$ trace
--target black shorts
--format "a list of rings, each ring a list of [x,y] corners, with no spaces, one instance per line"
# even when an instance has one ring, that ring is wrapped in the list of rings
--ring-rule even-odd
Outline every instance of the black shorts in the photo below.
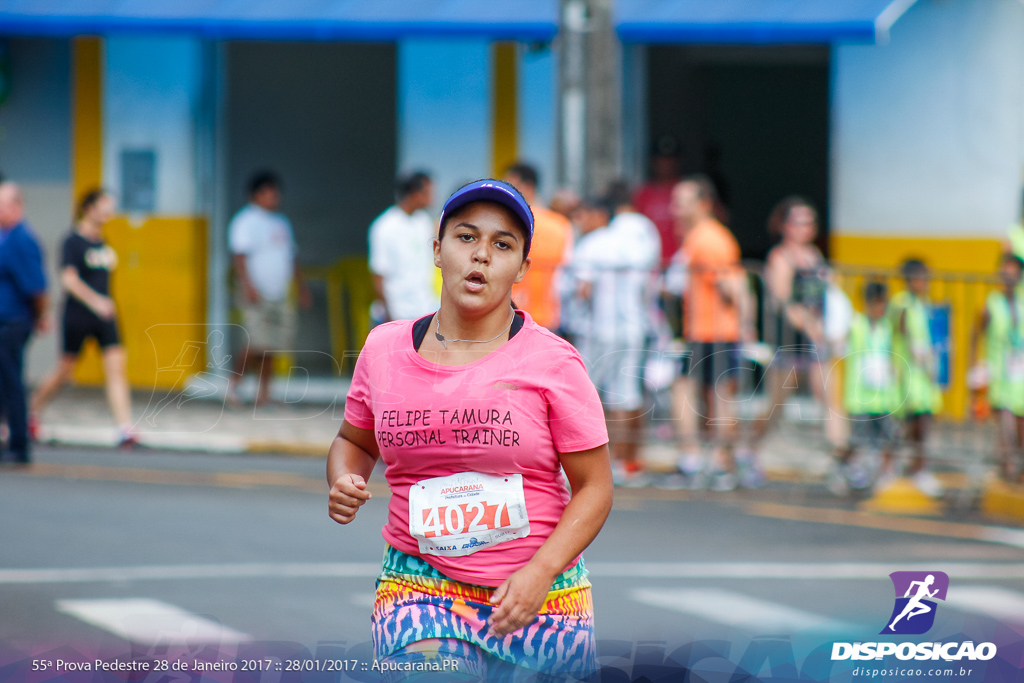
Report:
[[[696,378],[706,386],[714,386],[718,380],[734,375],[740,366],[740,344],[736,342],[690,342],[687,347],[693,353],[689,366],[690,376]]]
[[[93,315],[86,315],[80,314],[72,316],[65,315],[63,322],[63,353],[70,355],[78,355],[81,351],[85,341],[90,337],[95,338],[101,349],[120,344],[116,320],[105,320]]]

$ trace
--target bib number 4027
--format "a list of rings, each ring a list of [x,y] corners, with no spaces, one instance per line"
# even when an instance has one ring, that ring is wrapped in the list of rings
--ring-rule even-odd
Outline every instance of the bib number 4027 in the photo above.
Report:
[[[511,526],[506,501],[501,501],[493,505],[488,505],[486,501],[474,501],[474,502],[427,508],[422,511],[424,536],[428,538],[467,533],[474,533]]]
[[[504,542],[529,535],[529,524],[521,474],[495,475],[472,472],[462,473],[419,481],[409,489],[409,533],[417,540],[421,553],[447,556],[467,555]]]

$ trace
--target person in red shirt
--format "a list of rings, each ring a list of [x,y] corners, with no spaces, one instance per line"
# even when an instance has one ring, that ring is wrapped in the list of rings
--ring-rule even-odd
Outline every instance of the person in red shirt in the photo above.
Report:
[[[680,246],[680,242],[676,232],[671,206],[673,190],[679,181],[681,157],[679,142],[673,136],[661,136],[654,144],[651,161],[651,178],[635,191],[632,203],[635,209],[651,220],[657,228],[661,239],[661,256],[662,266],[667,266]]]

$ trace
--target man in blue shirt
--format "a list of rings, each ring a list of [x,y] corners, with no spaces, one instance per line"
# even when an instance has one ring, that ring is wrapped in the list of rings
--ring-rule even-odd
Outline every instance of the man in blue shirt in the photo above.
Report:
[[[3,181],[0,185],[0,408],[7,417],[10,433],[8,452],[2,459],[19,463],[28,463],[30,459],[25,389],[23,379],[23,365],[24,349],[34,328],[46,331],[46,282],[40,245],[24,221],[24,203],[20,188],[13,183]]]

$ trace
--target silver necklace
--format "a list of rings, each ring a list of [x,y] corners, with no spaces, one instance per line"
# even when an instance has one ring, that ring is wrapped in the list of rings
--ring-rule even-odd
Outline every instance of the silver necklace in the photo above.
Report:
[[[447,351],[447,341],[453,342],[486,343],[495,341],[509,330],[515,318],[515,312],[513,308],[511,318],[509,324],[493,338],[486,340],[452,339],[446,339],[439,331],[439,310],[435,315],[435,337],[444,347]]]

